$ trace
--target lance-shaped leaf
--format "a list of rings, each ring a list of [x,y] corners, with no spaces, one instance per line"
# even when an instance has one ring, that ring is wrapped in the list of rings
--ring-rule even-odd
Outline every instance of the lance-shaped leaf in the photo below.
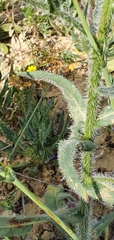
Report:
[[[105,107],[100,113],[97,119],[96,123],[96,127],[100,128],[103,127],[113,124],[114,124],[114,111],[111,106],[107,106],[109,107]]]
[[[0,121],[0,125],[1,131],[6,138],[13,143],[15,143],[18,137],[19,136],[15,133],[17,132],[15,132],[12,130],[11,130],[1,122]]]
[[[29,233],[32,227],[32,224],[28,223],[30,224],[26,226],[25,224],[21,225],[17,224],[19,225],[15,226],[14,227],[13,220],[16,225],[17,221],[19,224],[19,219],[15,218],[13,219],[9,217],[0,217],[0,238],[3,238],[4,236],[8,237],[15,236],[17,237],[24,236],[27,234],[28,231]],[[22,220],[21,221],[22,223]]]
[[[0,219],[0,238],[6,236],[8,237],[13,236],[23,236],[27,234],[31,229],[33,225],[34,224],[35,224],[47,221],[49,220],[49,216],[45,214],[41,214],[43,215],[29,216],[23,216],[9,217],[5,217],[1,216]]]
[[[109,204],[114,204],[114,179],[108,178],[106,177],[107,178],[100,176],[102,177],[96,176],[95,176],[91,178],[91,184],[89,185],[85,188],[89,196],[93,197],[91,198],[99,199],[99,200]],[[110,179],[110,181],[108,180]]]
[[[99,182],[103,182],[105,185],[105,183],[114,184],[114,178],[109,176],[105,176],[102,174],[100,174],[96,176],[95,175],[94,180],[95,180]]]
[[[110,87],[109,87],[103,86],[105,87],[99,87],[98,90],[101,95],[108,97],[113,97],[114,99],[114,86]]]
[[[72,83],[65,78],[59,75],[58,75],[51,73],[43,71],[36,71],[32,72],[27,72],[17,73],[19,76],[29,78],[27,79],[36,80],[40,80],[51,83],[52,84],[59,88],[62,92],[64,96],[64,97],[68,104],[68,108],[70,112],[71,116],[73,119],[77,124],[81,121],[85,121],[85,111],[86,103],[80,92],[78,90]]]
[[[59,143],[59,147],[58,156],[59,166],[63,174],[65,179],[66,179],[68,186],[81,197],[87,202],[88,202],[88,196],[86,191],[81,183],[79,179],[78,173],[77,173],[73,163],[74,157],[75,157],[76,147],[79,142],[74,139],[71,139],[69,140],[60,141]]]
[[[73,223],[73,227],[74,226],[82,219],[82,215],[79,213],[78,213],[76,205],[76,199],[73,198],[71,194],[64,192],[64,189],[62,185],[59,185],[59,187],[51,186],[53,185],[48,185],[46,192],[44,198],[45,196],[45,202],[48,207],[52,210],[57,212],[56,210],[58,209],[58,213],[59,211],[61,213],[61,217],[64,222],[70,227],[71,227]],[[67,233],[59,226],[53,221],[52,222],[61,233],[64,237],[67,240],[69,240],[69,237]],[[70,208],[69,207],[67,211],[67,206],[65,202],[66,199],[69,202],[70,199],[70,204],[72,204],[73,203],[75,207]],[[65,210],[66,208],[66,212]],[[67,219],[66,217],[67,215]]]
[[[102,231],[103,233],[105,229],[108,225],[109,227],[109,225],[114,219],[114,212],[110,213],[109,213],[102,217],[102,219],[96,223],[93,227],[93,239],[98,239],[98,238],[102,233]]]

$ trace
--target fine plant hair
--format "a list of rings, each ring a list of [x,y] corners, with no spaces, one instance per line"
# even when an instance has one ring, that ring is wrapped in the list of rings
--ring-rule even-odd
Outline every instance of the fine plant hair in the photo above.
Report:
[[[13,170],[8,166],[1,164],[0,174],[1,176],[1,181],[11,182],[25,193],[33,201],[40,207],[69,235],[67,239],[82,240],[88,240],[97,239],[103,231],[105,231],[108,226],[114,219],[114,213],[104,216],[102,220],[97,224],[92,224],[92,203],[95,199],[108,205],[114,205],[114,178],[109,177],[102,174],[92,174],[92,162],[96,147],[95,140],[95,131],[114,123],[114,103],[111,79],[111,77],[108,72],[107,65],[107,56],[110,46],[106,42],[111,39],[108,31],[109,25],[111,25],[111,17],[114,13],[113,4],[113,0],[111,0],[93,1],[93,15],[91,20],[96,30],[92,33],[88,24],[87,17],[87,9],[89,9],[90,5],[85,3],[81,8],[77,0],[73,0],[74,5],[72,11],[76,8],[76,15],[75,19],[81,24],[84,31],[79,34],[84,34],[90,45],[90,50],[88,52],[91,62],[91,66],[89,70],[88,83],[88,90],[86,100],[74,85],[62,76],[43,71],[25,72],[17,73],[19,76],[30,79],[32,81],[44,81],[52,84],[60,89],[68,105],[68,109],[73,122],[70,128],[70,134],[68,139],[61,140],[58,145],[58,161],[60,169],[70,189],[78,195],[79,199],[79,204],[77,207],[77,211],[80,216],[78,223],[75,221],[75,228],[69,227],[71,226],[59,217],[56,213],[55,199],[53,197],[53,210],[47,200],[47,206],[38,199],[17,179]],[[50,1],[44,1],[49,4],[49,8],[52,13],[56,15],[61,11],[61,7],[62,1],[58,1],[59,5],[56,6],[55,1],[48,0]],[[109,97],[110,102],[110,106],[105,107],[101,110],[98,111],[99,96],[104,95],[104,91],[106,97]],[[81,170],[80,175],[76,170],[74,164],[76,149],[80,149],[81,153]],[[100,82],[102,73],[105,80],[106,87],[105,89],[100,86]],[[56,195],[54,191],[50,192],[50,188],[47,195],[52,196],[52,192]],[[110,33],[112,30],[112,25],[110,27]],[[9,158],[13,155],[11,151]],[[98,27],[96,29],[96,23],[98,23]],[[95,16],[96,12],[98,16]],[[99,5],[100,11],[98,9]],[[85,50],[89,48],[85,48]]]

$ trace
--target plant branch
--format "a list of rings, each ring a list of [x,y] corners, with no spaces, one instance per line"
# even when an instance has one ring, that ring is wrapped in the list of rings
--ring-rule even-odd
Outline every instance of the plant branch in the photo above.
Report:
[[[6,182],[11,182],[17,187],[33,201],[38,206],[48,214],[48,216],[49,216],[59,225],[67,232],[70,237],[75,240],[79,240],[73,231],[66,225],[64,223],[56,214],[52,211],[38,198],[25,186],[18,180],[14,172],[10,167],[5,167],[7,168],[7,172],[1,169],[0,170],[0,177],[1,175],[4,179],[4,182],[6,178]]]
[[[97,40],[100,45],[101,43],[101,49],[102,49],[104,42],[106,38],[106,35],[108,28],[109,23],[112,10],[112,6],[113,2],[112,0],[108,0],[103,2],[102,12],[100,20],[99,27],[97,34]],[[73,0],[74,5],[78,13],[78,15],[80,19],[84,29],[87,35],[89,41],[91,45],[94,49],[98,55],[98,57],[102,59],[101,65],[103,65],[104,59],[102,58],[104,58],[93,36],[87,23],[84,15],[79,5],[77,0]],[[106,86],[111,86],[110,79],[108,71],[107,66],[103,67],[102,66],[102,71],[106,82]],[[114,109],[114,99],[110,98],[112,108]]]
[[[73,3],[78,13],[78,15],[80,19],[86,33],[91,45],[95,50],[97,53],[99,50],[97,44],[95,41],[93,36],[87,23],[84,15],[79,5],[77,0],[73,0]]]

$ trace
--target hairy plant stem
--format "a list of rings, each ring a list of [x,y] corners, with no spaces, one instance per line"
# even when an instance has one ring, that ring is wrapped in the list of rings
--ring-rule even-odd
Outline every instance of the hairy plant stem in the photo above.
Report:
[[[85,126],[84,139],[89,139],[90,141],[93,137],[94,133],[94,129],[97,116],[98,97],[97,87],[99,86],[99,82],[101,75],[101,61],[98,57],[95,51],[96,50],[93,50],[92,55],[92,62],[89,84],[88,95],[87,99],[88,99],[87,103],[86,120]],[[84,185],[86,185],[90,183],[91,175],[91,152],[85,152],[83,153],[82,170],[82,181]]]
[[[91,216],[91,202],[87,203],[84,202],[84,200],[81,200],[80,213],[83,216],[80,223],[79,224],[78,232],[79,236],[80,239],[83,240],[90,240],[91,238],[91,222],[90,224]]]
[[[87,139],[91,140],[92,139],[94,134],[94,130],[96,119],[97,114],[98,98],[98,93],[96,90],[99,85],[99,81],[101,73],[101,61],[95,51],[96,50],[93,50],[92,55],[92,63],[90,76],[88,94],[87,110],[86,115],[86,122],[85,127],[84,138]],[[81,239],[82,240],[89,240],[90,238],[90,229],[91,227],[89,219],[90,219],[91,211],[91,202],[87,203],[86,203],[82,200],[81,199],[81,204],[80,211],[83,216],[82,220],[79,227],[79,235]],[[82,182],[85,188],[88,184],[92,183],[91,182],[92,166],[92,152],[83,152],[82,159]]]
[[[113,0],[103,0],[102,9],[102,10],[99,23],[97,32],[96,34],[97,40],[102,51],[103,45],[106,41],[107,39],[107,35],[108,29],[110,22],[112,11]]]
[[[103,51],[103,47],[105,42],[106,42],[107,38],[108,27],[109,27],[112,11],[112,7],[114,2],[113,0],[105,0],[103,1],[102,12],[100,18],[100,20],[97,32],[96,34],[97,40],[99,44],[100,50]],[[102,71],[105,79],[106,85],[108,87],[112,86],[111,85],[110,79],[108,71],[107,66],[103,66],[105,67],[102,67]],[[114,99],[110,98],[111,105],[114,110]]]
[[[94,39],[89,27],[87,23],[84,15],[81,9],[77,0],[73,0],[73,3],[78,13],[78,15],[81,20],[81,22],[87,35],[92,47],[94,48],[96,52],[98,51],[98,47],[97,44]]]
[[[106,42],[106,38],[112,10],[112,6],[113,0],[104,0],[103,3],[102,8],[102,12],[100,18],[98,29],[96,36],[98,44],[97,44],[92,35],[83,13],[79,5],[77,0],[73,0],[74,5],[77,11],[82,24],[92,47],[94,49],[92,55],[92,62],[91,73],[89,82],[88,99],[87,106],[86,121],[84,134],[84,138],[87,139],[92,139],[94,133],[94,129],[97,113],[98,97],[97,88],[99,85],[100,78],[101,72],[101,67],[106,81],[106,85],[109,86],[111,85],[109,76],[106,64],[104,60],[105,58],[103,51],[104,43]],[[81,240],[90,240],[91,238],[91,224],[89,220],[90,218],[91,220],[91,202],[87,203],[85,203],[83,199],[81,202],[80,211],[83,217],[81,222],[79,225],[79,236]],[[83,152],[82,161],[82,184],[86,187],[90,182],[91,184],[92,166],[92,152]],[[111,104],[114,109],[114,100],[111,99]]]
[[[89,41],[91,45],[102,60],[102,71],[106,82],[106,87],[111,86],[110,79],[108,71],[107,66],[103,66],[105,64],[104,57],[103,48],[103,44],[104,44],[106,40],[106,36],[107,34],[108,28],[110,21],[113,5],[113,0],[105,0],[103,1],[102,12],[100,19],[98,30],[96,36],[97,41],[99,44],[99,46],[96,42],[93,36],[87,23],[84,15],[81,9],[80,8],[79,4],[77,0],[73,0],[73,3],[78,13],[78,15],[80,19],[87,36]],[[111,105],[114,110],[114,99],[110,98]]]

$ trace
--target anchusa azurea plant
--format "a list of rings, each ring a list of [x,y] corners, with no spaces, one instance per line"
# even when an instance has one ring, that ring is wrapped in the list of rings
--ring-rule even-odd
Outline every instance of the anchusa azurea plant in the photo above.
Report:
[[[23,186],[16,177],[15,174],[10,167],[1,167],[0,175],[4,181],[11,181],[18,187],[43,209],[55,222],[59,224],[70,237],[65,239],[86,240],[98,239],[99,235],[103,232],[114,218],[114,214],[113,212],[102,219],[98,224],[92,225],[92,203],[94,199],[96,199],[106,204],[110,205],[114,205],[114,178],[106,176],[102,174],[94,174],[92,171],[92,162],[95,152],[95,131],[104,127],[110,125],[114,122],[114,105],[112,79],[108,72],[107,65],[107,58],[109,51],[112,46],[112,39],[114,19],[114,0],[86,1],[80,1],[84,3],[79,6],[79,1],[75,0],[72,1],[76,10],[75,18],[66,13],[61,7],[62,5],[57,6],[54,1],[48,1],[50,8],[56,15],[63,12],[63,17],[66,16],[67,21],[71,21],[72,25],[80,30],[80,41],[83,47],[88,53],[90,59],[89,62],[88,86],[87,97],[83,97],[76,87],[64,77],[42,71],[17,73],[23,77],[28,77],[28,79],[45,81],[50,83],[61,89],[64,97],[68,104],[70,115],[73,120],[73,124],[70,128],[71,132],[68,139],[60,141],[58,147],[58,158],[59,166],[68,185],[71,190],[78,194],[80,201],[79,205],[77,207],[77,211],[80,216],[78,223],[75,221],[75,229],[71,229],[56,213],[48,208],[38,199]],[[82,146],[81,168],[80,172],[76,171],[74,164],[74,161],[76,150],[79,145]],[[110,98],[110,105],[98,111],[99,97],[102,94]],[[101,77],[102,73],[105,80],[105,87],[100,85]]]

